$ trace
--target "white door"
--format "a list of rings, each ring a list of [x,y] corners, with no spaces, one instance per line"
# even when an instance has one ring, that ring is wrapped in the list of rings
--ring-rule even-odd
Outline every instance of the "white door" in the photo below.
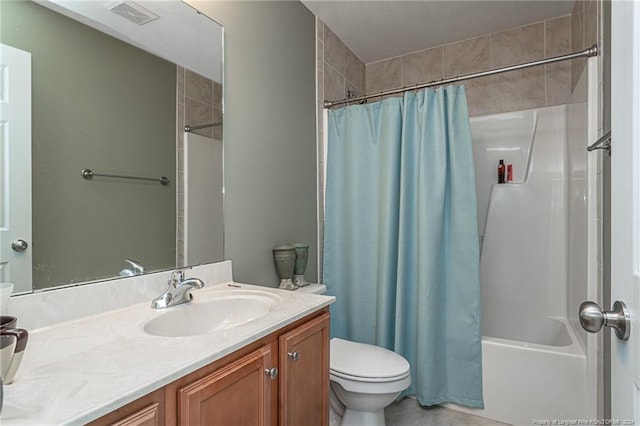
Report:
[[[31,54],[0,43],[0,282],[14,282],[14,293],[28,291],[32,289],[32,255],[31,244],[32,230],[31,207]]]
[[[620,420],[620,424],[640,424],[639,388],[640,384],[640,353],[638,349],[640,342],[640,325],[638,321],[640,288],[640,80],[640,3],[633,1],[612,1],[612,189],[612,251],[611,255],[612,283],[611,301],[623,301],[627,305],[631,319],[631,334],[629,340],[623,341],[612,336],[611,362],[612,418]]]

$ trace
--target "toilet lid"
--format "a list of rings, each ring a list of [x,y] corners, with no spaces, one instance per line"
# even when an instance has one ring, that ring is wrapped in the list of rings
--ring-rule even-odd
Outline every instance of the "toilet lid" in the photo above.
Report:
[[[350,376],[368,378],[395,378],[408,375],[410,366],[406,359],[399,355],[391,351],[384,348],[372,345],[353,342],[337,338],[333,338],[330,342],[330,369],[335,372]]]

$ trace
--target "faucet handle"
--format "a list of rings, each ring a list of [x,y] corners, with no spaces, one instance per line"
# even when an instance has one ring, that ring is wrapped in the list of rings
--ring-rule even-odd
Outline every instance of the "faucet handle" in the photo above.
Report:
[[[184,274],[184,270],[173,270],[171,274],[171,279],[169,280],[169,284],[176,285],[181,282],[184,281],[185,277]]]

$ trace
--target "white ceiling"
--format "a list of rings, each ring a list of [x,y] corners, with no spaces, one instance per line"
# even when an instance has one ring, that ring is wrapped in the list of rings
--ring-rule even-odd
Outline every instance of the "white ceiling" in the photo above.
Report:
[[[377,1],[363,0],[335,1],[321,0],[302,0],[303,4],[330,27],[335,34],[365,63],[369,63],[421,50],[440,45],[570,14],[574,1],[552,0],[522,0],[500,1],[470,0]]]
[[[135,3],[158,15],[159,19],[140,26],[112,12],[107,8],[124,1],[104,0],[36,0],[40,4],[94,28],[165,59],[219,82],[222,82],[222,43],[223,33],[222,26],[180,0],[135,0]]]

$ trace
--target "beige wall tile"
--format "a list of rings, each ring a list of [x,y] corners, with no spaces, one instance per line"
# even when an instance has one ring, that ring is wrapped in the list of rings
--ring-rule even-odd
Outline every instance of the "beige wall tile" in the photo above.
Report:
[[[366,65],[366,88],[369,94],[397,88],[401,85],[401,58],[393,58],[388,60],[372,63]]]
[[[344,77],[337,71],[330,66],[325,65],[324,70],[324,95],[326,100],[340,100],[345,98],[345,88]]]
[[[484,36],[446,45],[444,47],[444,74],[445,78],[486,70],[490,68],[490,36]]]
[[[355,54],[348,49],[346,59],[346,63],[345,78],[358,88],[362,88],[362,79],[361,81],[363,63],[359,60]]]
[[[213,116],[213,110],[212,106],[187,97],[185,103],[185,124],[194,126],[204,124],[211,123]],[[212,128],[206,128],[192,132],[200,135],[211,138],[213,134]]]
[[[213,81],[213,104],[214,108],[222,108],[223,91],[223,87],[221,83]]]
[[[571,34],[572,50],[575,51],[582,50],[584,47],[583,33],[584,27],[584,2],[581,0],[577,0],[574,5],[571,16]]]
[[[406,86],[424,83],[442,79],[444,74],[443,67],[443,47],[436,48],[422,51],[406,55],[401,57],[402,65],[402,81],[401,86]]]
[[[495,81],[494,81],[496,77],[484,77],[478,79],[470,80],[463,83],[466,89],[467,102],[470,116],[477,116],[489,114],[495,112],[496,106],[493,100],[493,96]]]
[[[546,80],[546,106],[560,105],[568,103],[571,95],[571,78],[572,66],[571,62],[566,61],[553,64],[549,64],[545,66]]]
[[[544,22],[520,27],[510,30],[495,33],[491,35],[491,63],[492,67],[499,67],[513,65],[544,58]]]
[[[221,109],[217,108],[214,107],[213,112],[213,117],[212,122],[215,123],[222,123],[223,121],[223,114]],[[223,126],[217,126],[212,128],[212,134],[213,138],[222,141],[223,139]]]
[[[598,14],[598,10],[600,6],[600,2],[596,0],[587,0],[584,4],[584,49],[598,43],[598,28],[597,24]]]
[[[346,64],[348,49],[336,35],[325,25],[324,44],[324,61],[331,66],[342,75],[345,75]]]
[[[186,70],[185,77],[185,92],[186,96],[204,103],[209,104],[213,103],[213,81],[189,70]]]
[[[359,97],[360,96],[364,94],[364,92],[360,85],[359,87],[350,81],[345,79],[345,96],[347,91],[352,91],[356,93]]]
[[[545,23],[545,57],[552,57],[570,53],[572,52],[571,37],[571,15],[547,21]]]
[[[496,77],[495,82],[495,90],[493,94],[493,100],[499,112],[515,111],[545,106],[545,78],[544,67],[535,67],[526,69],[504,73]]]

